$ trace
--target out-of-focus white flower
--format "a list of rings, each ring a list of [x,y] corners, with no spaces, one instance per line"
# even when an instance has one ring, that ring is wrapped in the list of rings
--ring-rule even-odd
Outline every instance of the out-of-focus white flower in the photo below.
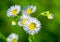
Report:
[[[30,17],[29,15],[23,14],[20,18],[19,22],[18,20],[18,25],[20,26],[24,26],[26,22]]]
[[[52,14],[48,11],[44,12],[42,12],[41,15],[46,16],[47,16],[48,19],[53,19],[54,18],[54,14]]]
[[[32,6],[27,6],[22,10],[22,14],[31,14],[35,12],[36,10],[36,6],[30,5]]]
[[[18,42],[18,35],[13,33],[12,32],[9,36],[8,38],[7,36],[7,42]]]
[[[54,14],[49,14],[47,15],[48,19],[53,19],[54,18]]]
[[[21,8],[19,5],[14,5],[10,7],[7,11],[7,16],[10,17],[11,16],[15,16],[20,12]]]
[[[41,23],[35,18],[32,17],[30,18],[29,19],[26,23],[27,24],[23,26],[25,27],[23,27],[25,31],[31,35],[38,33],[38,31],[39,31],[41,27]]]
[[[53,14],[48,11],[46,12],[47,16],[48,19],[53,19],[54,18],[54,14]]]

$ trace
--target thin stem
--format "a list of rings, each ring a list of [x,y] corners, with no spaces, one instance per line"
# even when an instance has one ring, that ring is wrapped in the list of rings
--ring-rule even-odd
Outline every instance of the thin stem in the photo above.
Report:
[[[21,17],[17,15],[16,21],[17,20],[19,20],[17,19]]]
[[[17,15],[17,18],[19,18],[21,17]]]
[[[32,42],[31,36],[30,35],[28,39],[30,41],[28,42]]]
[[[35,40],[34,35],[30,35],[28,39],[29,41],[30,42],[34,42],[34,38]]]
[[[38,13],[37,19],[40,15],[44,16],[47,16],[47,13],[49,13],[49,11],[45,12],[43,12],[39,14]]]
[[[34,36],[35,35],[32,35],[33,41],[35,39]]]
[[[37,19],[38,17],[42,14],[38,14]]]
[[[6,42],[6,40],[5,36],[1,33],[0,34],[0,38],[4,39]]]

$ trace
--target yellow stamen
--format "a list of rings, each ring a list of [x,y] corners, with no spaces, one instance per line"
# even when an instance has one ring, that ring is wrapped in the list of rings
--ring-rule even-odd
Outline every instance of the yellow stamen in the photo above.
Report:
[[[36,24],[34,23],[30,23],[29,25],[29,29],[32,30],[34,30],[36,26]]]
[[[12,42],[17,42],[17,40],[15,39],[13,39]]]
[[[17,13],[17,9],[12,10],[11,12],[13,15]]]
[[[23,26],[25,24],[27,19],[23,19],[22,22]]]
[[[32,11],[31,7],[30,9],[29,7],[26,11],[27,14],[30,14]]]

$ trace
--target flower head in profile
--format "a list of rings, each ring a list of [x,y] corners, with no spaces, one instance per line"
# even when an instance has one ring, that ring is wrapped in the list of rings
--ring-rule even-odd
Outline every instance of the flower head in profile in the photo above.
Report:
[[[48,19],[53,19],[54,18],[54,14],[49,14],[47,15]]]
[[[38,33],[39,29],[40,31],[41,25],[40,21],[38,21],[38,19],[32,17],[25,23],[27,24],[23,26],[25,27],[23,27],[25,31],[31,35]]]
[[[14,5],[10,7],[7,11],[7,16],[10,17],[11,16],[15,16],[20,12],[21,8],[19,5]]]
[[[18,42],[18,35],[13,33],[12,32],[9,36],[8,38],[7,36],[7,42]]]
[[[49,19],[53,19],[54,18],[54,14],[53,14],[48,11],[47,12],[47,18]]]
[[[54,14],[53,14],[48,11],[41,13],[41,15],[46,16],[47,16],[48,19],[53,19],[54,18]]]
[[[30,17],[30,15],[23,14],[20,18],[18,22],[19,27],[20,26],[24,26],[26,23],[26,22]]]
[[[32,6],[27,6],[22,10],[22,14],[31,14],[35,12],[36,10],[36,6],[30,5]]]

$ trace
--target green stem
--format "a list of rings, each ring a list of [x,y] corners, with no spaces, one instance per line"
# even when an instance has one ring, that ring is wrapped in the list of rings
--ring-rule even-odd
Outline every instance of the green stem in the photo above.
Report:
[[[47,16],[47,12],[48,13],[50,12],[49,11],[45,12],[38,14],[37,19],[40,15],[44,16]]]
[[[17,20],[21,17],[17,15],[16,21]]]
[[[38,17],[42,14],[38,14],[37,19]]]
[[[33,41],[35,39],[34,36],[35,35],[32,35]]]
[[[34,42],[34,35],[30,35],[28,39],[29,41],[30,42]]]
[[[28,39],[30,41],[28,42],[32,42],[31,36],[30,35]]]
[[[5,36],[1,33],[0,34],[0,38],[4,39],[6,42],[6,40]]]

